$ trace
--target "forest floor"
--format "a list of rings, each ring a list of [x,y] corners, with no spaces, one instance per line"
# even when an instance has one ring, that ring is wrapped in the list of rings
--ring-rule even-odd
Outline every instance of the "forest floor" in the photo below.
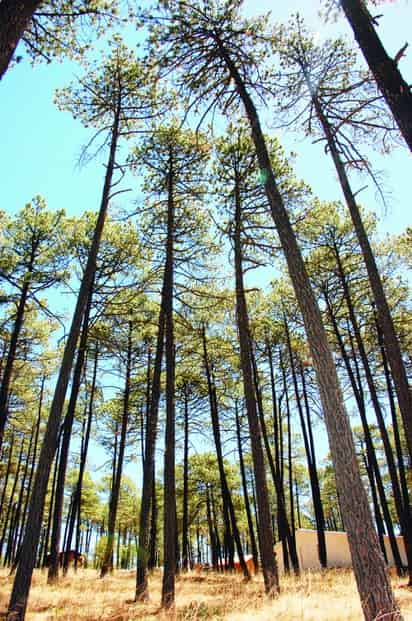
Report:
[[[282,577],[280,596],[271,602],[264,596],[262,580],[257,576],[251,583],[244,583],[240,576],[192,573],[179,577],[176,586],[176,621],[278,621],[362,621],[363,618],[352,572],[347,570],[329,570],[323,573],[305,571],[300,578]],[[151,600],[148,604],[137,604],[133,602],[134,584],[134,572],[120,571],[100,581],[96,571],[90,569],[71,574],[56,587],[46,587],[47,573],[38,571],[34,576],[26,621],[167,621],[172,615],[165,615],[159,608],[161,585],[161,573],[155,573],[150,580]],[[412,621],[412,589],[405,588],[406,580],[393,577],[393,587],[405,621]],[[0,570],[0,621],[6,608],[12,582],[5,570]]]

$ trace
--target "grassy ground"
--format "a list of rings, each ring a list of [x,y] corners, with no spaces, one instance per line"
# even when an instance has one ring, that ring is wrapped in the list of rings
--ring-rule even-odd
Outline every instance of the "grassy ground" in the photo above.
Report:
[[[255,578],[252,583],[245,584],[240,576],[203,575],[194,573],[178,578],[176,590],[176,621],[289,621],[362,621],[362,616],[352,572],[344,570],[330,570],[322,574],[305,572],[300,579],[282,578],[282,594],[275,600],[269,602],[263,594],[261,579]],[[136,604],[132,601],[134,590],[134,572],[119,572],[100,581],[94,570],[79,570],[77,575],[71,574],[56,587],[47,587],[45,573],[35,572],[26,621],[159,621],[170,619],[159,608],[161,581],[160,574],[155,574],[150,581],[151,601],[147,604]],[[412,621],[412,591],[404,587],[405,581],[394,578],[393,583],[396,596],[406,621]],[[6,608],[12,582],[5,571],[0,571],[0,620]]]

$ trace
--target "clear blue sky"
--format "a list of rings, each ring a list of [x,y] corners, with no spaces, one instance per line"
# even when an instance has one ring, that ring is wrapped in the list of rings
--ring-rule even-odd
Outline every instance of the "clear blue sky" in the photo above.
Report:
[[[86,210],[98,209],[103,171],[102,162],[94,162],[81,169],[75,165],[82,146],[87,140],[88,132],[67,113],[59,112],[53,104],[54,89],[67,84],[75,73],[82,73],[74,64],[54,62],[50,65],[39,65],[33,69],[26,60],[10,70],[0,83],[0,130],[1,144],[0,155],[1,209],[12,212],[19,209],[37,193],[44,194],[51,209],[65,208],[69,214],[78,214]],[[378,169],[385,171],[386,184],[393,194],[387,215],[376,201],[373,192],[362,194],[362,200],[382,217],[381,230],[398,232],[412,221],[410,205],[409,181],[411,168],[411,156],[406,150],[400,149],[389,157],[384,158],[376,156],[374,160]],[[318,195],[324,199],[340,198],[335,175],[330,163],[321,148],[309,144],[296,136],[282,135],[284,147],[301,153],[297,163],[297,172],[311,184]],[[246,0],[245,6],[246,12],[253,13],[258,3],[259,11],[271,10],[278,21],[283,20],[298,9],[321,36],[345,33],[352,39],[351,31],[342,16],[336,24],[322,24],[318,16],[320,4],[317,0],[290,0],[275,9],[273,0]],[[374,11],[385,14],[380,21],[379,32],[389,52],[394,55],[409,37],[412,20],[412,9],[406,0],[398,0],[375,7]],[[407,81],[412,84],[412,45],[401,63],[401,69]]]

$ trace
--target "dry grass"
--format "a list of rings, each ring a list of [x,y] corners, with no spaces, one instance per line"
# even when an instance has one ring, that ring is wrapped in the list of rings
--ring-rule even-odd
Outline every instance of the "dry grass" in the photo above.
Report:
[[[246,585],[239,576],[204,575],[190,574],[179,578],[176,587],[176,621],[273,621],[363,621],[360,606],[352,573],[344,570],[330,570],[322,574],[306,572],[297,581],[293,578],[282,578],[282,594],[272,602],[262,594],[262,582],[258,577]],[[167,621],[173,616],[164,614],[159,607],[161,583],[160,573],[153,575],[150,584],[152,600],[146,604],[136,604],[131,601],[134,593],[134,572],[120,572],[101,581],[94,570],[80,570],[77,575],[72,574],[55,587],[47,587],[45,573],[35,572],[27,617],[27,621]],[[393,578],[395,593],[406,621],[412,621],[412,591],[403,587],[406,581]],[[5,611],[12,582],[5,571],[0,571],[0,611]]]

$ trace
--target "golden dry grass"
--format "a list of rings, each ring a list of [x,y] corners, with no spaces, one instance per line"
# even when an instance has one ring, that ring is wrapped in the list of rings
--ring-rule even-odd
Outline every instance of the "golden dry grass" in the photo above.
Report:
[[[270,602],[263,594],[261,580],[257,577],[250,583],[244,583],[240,576],[189,574],[179,578],[176,587],[176,621],[290,621],[363,621],[360,606],[352,572],[344,570],[330,570],[324,573],[305,572],[299,579],[282,578],[282,591],[279,597]],[[166,621],[172,617],[159,609],[161,582],[160,573],[155,574],[150,582],[152,600],[146,604],[133,604],[134,572],[119,572],[101,581],[94,570],[79,570],[77,575],[71,574],[56,587],[47,587],[45,573],[35,572],[26,621]],[[393,578],[394,590],[404,616],[405,621],[412,621],[412,591],[404,587],[405,581]],[[5,612],[12,582],[5,571],[0,571],[0,611]]]

